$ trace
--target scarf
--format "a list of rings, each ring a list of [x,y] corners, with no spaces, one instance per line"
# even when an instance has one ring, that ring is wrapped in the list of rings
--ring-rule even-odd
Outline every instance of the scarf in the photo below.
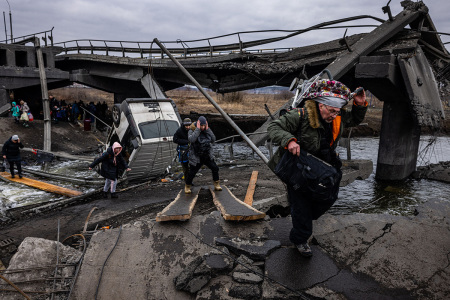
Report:
[[[121,145],[117,142],[113,142],[115,143],[112,146],[113,153],[114,155],[114,160],[113,158],[114,165],[117,165],[116,159],[117,155],[119,155],[122,150],[122,149]],[[118,149],[119,150],[116,154],[115,149]]]

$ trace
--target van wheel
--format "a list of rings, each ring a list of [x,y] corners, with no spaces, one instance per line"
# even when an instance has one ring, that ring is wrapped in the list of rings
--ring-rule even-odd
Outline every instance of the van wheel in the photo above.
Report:
[[[121,112],[120,110],[120,106],[119,104],[115,104],[112,109],[112,117],[113,121],[116,126],[119,126],[120,122],[120,116]]]

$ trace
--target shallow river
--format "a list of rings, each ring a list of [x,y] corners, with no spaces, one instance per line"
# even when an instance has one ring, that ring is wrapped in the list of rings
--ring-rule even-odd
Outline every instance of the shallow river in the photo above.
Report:
[[[417,205],[430,199],[438,198],[445,199],[450,201],[450,184],[428,180],[417,180],[409,179],[403,182],[389,183],[382,183],[375,180],[375,171],[377,162],[379,138],[351,138],[351,150],[352,159],[367,159],[373,161],[374,169],[372,174],[365,180],[357,180],[347,186],[341,188],[338,199],[329,212],[335,214],[349,214],[354,212],[375,213],[385,213],[399,215],[405,215],[413,213],[414,209]],[[450,161],[450,137],[439,137],[421,136],[420,148],[417,165],[422,166],[441,161]],[[236,143],[233,147],[235,159],[244,159],[253,158],[257,159],[257,154],[253,155],[251,150],[242,143]],[[223,159],[229,159],[229,154],[223,146],[217,145],[217,151]],[[338,151],[342,159],[346,159],[347,155],[347,150],[338,146]],[[258,148],[267,156],[269,155],[265,147]]]
[[[397,183],[380,183],[375,180],[375,171],[377,158],[378,138],[351,138],[352,159],[368,159],[373,161],[374,171],[367,180],[357,180],[351,184],[340,189],[339,198],[329,212],[336,214],[347,214],[360,211],[367,213],[411,214],[417,205],[430,199],[437,198],[449,199],[450,191],[450,184],[427,180],[409,180]],[[56,195],[24,186],[2,182],[0,184],[0,195],[1,205],[0,210],[3,211],[7,208],[47,201],[53,201],[66,198]],[[431,137],[426,136],[421,138],[418,166],[441,161],[450,161],[450,137],[439,137],[428,147]],[[63,162],[52,166],[52,172],[69,176],[99,178],[97,173],[87,170],[87,162]],[[235,159],[259,159],[244,143],[240,142],[233,145]],[[219,161],[230,160],[228,149],[230,143],[214,144],[214,150]],[[54,184],[87,192],[99,187],[79,186],[68,183],[45,180]],[[342,159],[346,159],[346,149],[338,147]],[[264,147],[259,148],[268,157],[268,150]],[[38,166],[26,166],[38,170]]]

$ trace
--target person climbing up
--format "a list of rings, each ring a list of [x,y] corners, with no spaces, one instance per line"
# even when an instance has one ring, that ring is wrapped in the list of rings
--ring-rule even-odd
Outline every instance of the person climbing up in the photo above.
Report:
[[[190,169],[185,182],[185,193],[187,194],[191,193],[192,182],[196,174],[200,169],[204,165],[211,169],[214,183],[214,188],[217,192],[222,190],[220,185],[219,174],[219,168],[215,162],[213,152],[211,145],[216,139],[215,135],[209,127],[206,118],[201,115],[196,123],[192,123],[188,135],[188,139],[190,143],[189,158]]]
[[[13,178],[15,178],[14,171],[14,165],[15,163],[18,171],[19,178],[22,178],[21,157],[20,152],[20,148],[24,148],[23,144],[21,143],[19,138],[18,135],[14,135],[8,139],[4,144],[2,150],[2,152],[3,158],[7,160],[10,166],[10,171],[12,179]]]
[[[107,149],[105,153],[104,153],[92,163],[89,166],[89,170],[90,170],[100,163],[102,163],[101,168],[100,175],[106,178],[105,183],[103,190],[103,194],[104,198],[107,198],[109,188],[111,192],[111,198],[118,198],[116,191],[117,182],[119,171],[119,166],[127,171],[131,171],[127,163],[123,157],[121,153],[123,147],[116,141],[112,146]]]

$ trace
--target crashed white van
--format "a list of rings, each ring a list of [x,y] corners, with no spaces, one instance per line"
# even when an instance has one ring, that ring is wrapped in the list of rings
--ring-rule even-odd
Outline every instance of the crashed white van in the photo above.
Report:
[[[173,135],[181,124],[181,120],[178,111],[174,102],[170,99],[134,98],[128,98],[120,104],[115,104],[112,111],[113,117],[113,126],[110,131],[106,143],[106,147],[111,146],[114,142],[118,142],[123,146],[122,154],[130,166],[131,171],[125,173],[127,179],[150,179],[164,175],[176,157],[176,144],[173,143]]]

